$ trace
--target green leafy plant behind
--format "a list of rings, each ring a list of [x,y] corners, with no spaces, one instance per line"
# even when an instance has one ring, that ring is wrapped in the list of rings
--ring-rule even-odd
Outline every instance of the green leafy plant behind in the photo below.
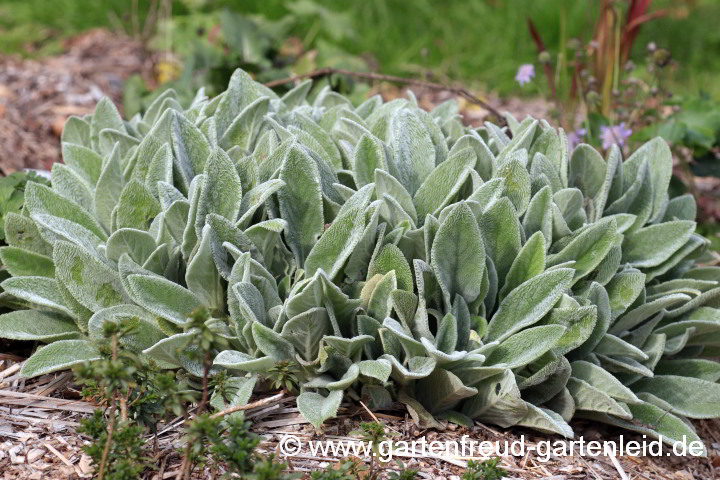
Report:
[[[8,246],[0,249],[0,257],[12,276],[2,283],[6,298],[25,308],[0,316],[0,336],[45,343],[21,369],[27,377],[61,370],[100,356],[93,343],[108,322],[132,321],[135,329],[121,339],[123,345],[164,369],[181,369],[195,381],[224,372],[233,385],[211,399],[223,408],[247,402],[260,376],[298,387],[297,408],[316,427],[336,415],[343,399],[362,399],[370,408],[383,409],[401,401],[422,427],[444,428],[446,420],[469,425],[475,420],[508,427],[516,424],[572,438],[571,418],[591,418],[669,441],[698,438],[688,419],[720,416],[720,364],[715,362],[720,331],[720,268],[699,266],[709,242],[695,232],[695,202],[691,196],[667,197],[673,161],[666,142],[653,138],[625,160],[614,146],[605,158],[586,144],[569,151],[566,135],[542,120],[509,118],[507,129],[488,123],[478,129],[464,126],[452,101],[427,112],[417,107],[414,96],[385,103],[376,96],[357,106],[327,88],[309,98],[310,82],[301,83],[281,98],[238,69],[225,92],[210,100],[201,92],[186,106],[168,90],[141,115],[124,121],[110,101],[102,99],[92,117],[70,119],[63,134],[65,164],[54,166],[52,187],[29,183],[23,211],[6,217]]]
[[[4,225],[5,217],[10,213],[19,213],[22,209],[24,201],[24,192],[28,182],[38,182],[49,186],[49,181],[32,170],[27,172],[16,172],[4,177],[0,178],[0,241],[4,242],[5,238]]]

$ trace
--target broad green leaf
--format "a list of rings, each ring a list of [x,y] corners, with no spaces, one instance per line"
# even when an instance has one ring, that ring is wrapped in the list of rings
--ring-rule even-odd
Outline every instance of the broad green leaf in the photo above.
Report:
[[[42,276],[51,278],[55,276],[55,267],[52,258],[17,247],[4,246],[6,247],[0,247],[0,261],[10,274],[15,277],[28,276]]]
[[[392,198],[410,218],[415,224],[419,221],[412,197],[401,183],[390,174],[380,169],[375,169],[375,183],[378,198],[385,198],[386,195]]]
[[[560,355],[564,355],[583,344],[592,335],[597,319],[597,307],[592,306],[574,307],[564,307],[554,308],[543,323],[550,325],[561,325],[566,327],[566,332],[554,347],[553,352]]]
[[[390,129],[392,138],[391,142],[395,155],[395,161],[398,171],[397,178],[400,182],[411,195],[415,194],[425,180],[435,167],[435,150],[430,135],[422,122],[411,109],[400,109],[393,114]]]
[[[502,303],[507,294],[526,281],[542,273],[545,268],[545,239],[541,232],[535,232],[528,240],[522,248],[509,269],[502,288],[499,293],[499,299]]]
[[[62,145],[62,154],[64,163],[79,175],[93,187],[97,184],[103,165],[103,160],[101,156],[92,150],[88,148],[78,145],[69,143]]]
[[[81,247],[59,240],[55,245],[53,255],[53,260],[56,266],[56,272],[58,279],[71,293],[78,302],[88,309],[94,312],[121,303],[125,303],[129,300],[122,286],[120,277],[116,271],[100,261]]]
[[[90,123],[80,117],[72,115],[65,122],[61,136],[61,142],[66,143],[72,143],[88,147],[90,147]]]
[[[162,211],[159,203],[148,189],[140,182],[133,180],[128,183],[123,189],[116,208],[116,220],[118,228],[130,228],[147,231],[152,220]]]
[[[395,272],[398,288],[412,293],[413,287],[413,278],[411,270],[406,258],[398,247],[392,244],[387,244],[373,257],[368,269],[367,277],[370,278],[378,274],[385,274],[391,271]]]
[[[334,390],[329,393],[326,398],[321,395],[313,392],[303,392],[297,399],[297,405],[300,412],[314,427],[319,428],[325,420],[336,416],[339,407],[343,397],[343,390]]]
[[[549,311],[570,285],[575,271],[567,268],[559,268],[538,275],[523,283],[509,293],[502,302],[489,323],[486,341],[502,341],[516,332],[537,322]]]
[[[364,208],[360,207],[345,212],[333,222],[310,251],[305,262],[305,267],[308,276],[313,276],[318,269],[325,271],[330,278],[335,278],[341,270],[362,237],[365,226],[365,219]]]
[[[190,291],[175,283],[162,277],[156,276],[132,274],[127,279],[131,290],[129,294],[135,302],[149,311],[173,323],[180,325],[186,323],[189,316],[195,309],[203,306],[202,301]]]
[[[86,228],[103,240],[107,239],[107,235],[102,226],[98,223],[96,219],[80,206],[56,193],[50,188],[35,182],[29,182],[26,187],[25,194],[25,205],[30,214],[47,214],[59,217],[76,223]]]
[[[286,235],[290,247],[299,265],[304,265],[307,256],[317,240],[324,231],[324,218],[322,208],[322,197],[319,174],[316,164],[309,155],[297,146],[292,146],[287,154],[280,172],[280,177],[287,185],[277,192],[282,218],[288,221]]]
[[[684,418],[676,416],[649,402],[646,401],[637,405],[628,405],[634,421],[625,421],[606,414],[584,412],[583,416],[591,420],[598,421],[638,433],[656,439],[660,439],[669,446],[682,442],[689,446],[691,442],[702,441],[694,430]]]
[[[360,139],[355,147],[353,162],[353,169],[357,186],[361,187],[374,182],[375,173],[375,169],[388,170],[385,157],[385,150],[380,140],[373,136],[365,133]]]
[[[169,143],[166,143],[158,149],[151,160],[145,181],[145,184],[150,192],[155,196],[159,196],[158,182],[162,182],[171,183],[173,179],[173,155]]]
[[[610,282],[605,286],[610,300],[611,313],[613,319],[624,313],[627,309],[636,299],[644,289],[645,281],[645,275],[637,270],[627,270],[616,274]]]
[[[505,178],[505,183],[508,197],[512,203],[518,216],[522,215],[527,210],[530,200],[531,194],[530,177],[528,171],[518,160],[511,160],[497,170],[496,177]]]
[[[644,268],[657,266],[666,260],[686,242],[695,229],[695,221],[678,220],[649,226],[626,235],[622,248],[623,254],[622,261],[629,263],[636,268]]]
[[[502,198],[491,206],[482,216],[479,221],[480,228],[487,253],[491,258],[495,267],[500,285],[502,285],[513,262],[520,252],[522,245],[522,229],[516,217],[516,211],[509,199]]]
[[[601,190],[606,174],[607,166],[601,155],[592,146],[585,144],[580,144],[574,149],[570,158],[568,182],[570,186],[578,188],[586,198],[595,198]]]
[[[270,357],[275,361],[295,361],[295,350],[292,343],[278,333],[258,322],[253,322],[251,326],[253,338],[259,350]]]
[[[429,376],[419,380],[416,386],[416,390],[417,398],[430,413],[436,413],[451,410],[460,403],[463,399],[471,397],[479,392],[474,388],[465,386],[461,380],[449,371],[439,368]]]
[[[319,125],[309,117],[300,113],[295,113],[294,119],[303,131],[307,132],[322,148],[324,152],[317,152],[328,160],[329,164],[336,169],[343,168],[343,162],[340,151],[331,136]]]
[[[171,137],[175,163],[178,172],[188,187],[194,175],[202,173],[205,168],[205,163],[211,152],[211,146],[204,134],[184,116],[177,112],[175,112],[172,119],[171,126]]]
[[[242,188],[239,176],[231,160],[223,150],[216,148],[211,153],[205,165],[205,180],[200,195],[195,223],[197,232],[200,233],[205,225],[205,218],[210,214],[217,214],[232,222],[236,222],[242,197]]]
[[[39,341],[47,343],[62,340],[79,338],[82,334],[73,321],[66,317],[57,313],[34,310],[18,310],[0,315],[0,339]]]
[[[611,334],[606,334],[595,348],[595,352],[605,355],[612,356],[618,356],[627,357],[642,361],[647,360],[648,356],[640,349]]]
[[[72,317],[73,313],[64,305],[64,298],[55,279],[41,276],[20,276],[9,278],[2,282],[1,287],[8,294],[27,301],[44,309],[48,309],[65,314]]]
[[[97,147],[100,131],[107,128],[118,130],[123,133],[127,133],[121,116],[111,99],[107,97],[103,97],[97,104],[90,123],[89,136],[90,142],[93,147]]]
[[[714,418],[720,414],[720,384],[701,379],[674,375],[657,375],[652,378],[641,379],[632,386],[635,393],[642,392],[649,393],[663,400],[672,406],[673,413],[695,419]]]
[[[148,233],[142,230],[126,228],[116,230],[107,241],[106,252],[107,258],[115,262],[117,262],[123,253],[128,253],[131,259],[139,264],[143,264],[156,248],[157,246],[152,236]]]
[[[229,82],[228,89],[218,103],[215,115],[218,137],[222,136],[234,120],[242,111],[245,107],[257,99],[260,95],[257,85],[248,74],[240,69],[236,69]]]
[[[713,360],[697,359],[663,359],[658,362],[653,372],[658,375],[675,375],[683,377],[691,377],[715,383],[720,379],[720,363]]]
[[[88,333],[91,339],[104,340],[104,324],[108,322],[117,323],[122,321],[133,329],[127,334],[123,335],[120,339],[121,344],[138,353],[144,351],[165,338],[166,334],[161,330],[155,316],[142,308],[135,305],[124,304],[107,308],[99,311],[92,316],[88,323]]]
[[[33,252],[39,254],[49,256],[52,252],[52,246],[43,239],[34,221],[30,218],[13,212],[8,212],[4,218],[4,223],[5,241],[10,246]]]
[[[264,357],[256,358],[242,352],[231,350],[226,350],[219,353],[213,360],[214,365],[226,368],[230,370],[257,373],[265,373],[274,366],[275,362],[271,357]]]
[[[453,153],[447,159],[431,172],[420,186],[414,196],[413,201],[419,218],[423,218],[428,214],[437,215],[441,209],[450,203],[457,190],[464,182],[467,174],[463,175],[468,169],[474,169],[477,157],[473,149],[467,148]]]
[[[564,263],[568,261],[575,261],[572,268],[575,270],[574,281],[578,280],[591,273],[600,263],[610,251],[615,244],[617,234],[616,224],[614,220],[608,222],[598,222],[586,229],[574,239],[557,254],[549,255],[547,261],[547,266],[549,267]]]
[[[42,348],[25,361],[19,373],[26,377],[34,377],[54,372],[68,369],[81,364],[87,361],[93,361],[101,358],[100,352],[88,340],[62,340],[52,343]]]
[[[649,172],[651,177],[652,189],[652,212],[650,218],[654,218],[661,214],[664,207],[665,196],[667,192],[672,174],[672,154],[668,145],[661,137],[656,137],[643,145],[632,154],[623,164],[623,174],[625,187],[633,179],[640,166],[646,158],[649,163]]]
[[[94,196],[93,191],[94,187],[85,179],[79,174],[69,167],[60,163],[54,163],[52,169],[52,184],[55,191],[60,194],[79,205],[86,205],[90,207],[89,209],[93,211],[93,202]]]
[[[94,203],[95,215],[106,230],[110,230],[112,211],[118,203],[124,186],[122,158],[118,147],[115,147],[109,155],[104,165],[96,186],[94,193]]]
[[[431,259],[432,266],[443,293],[446,307],[449,309],[456,294],[461,294],[467,303],[471,303],[480,295],[485,255],[485,251],[481,234],[474,216],[466,203],[460,203],[445,220],[440,226],[432,246]]]
[[[512,369],[525,365],[533,361],[554,347],[566,331],[566,327],[559,325],[547,325],[529,328],[513,335],[503,341],[491,352],[486,361],[486,365],[490,366],[494,365],[501,366]]]
[[[295,347],[295,351],[306,361],[311,362],[317,358],[320,342],[323,336],[332,334],[332,327],[328,317],[327,310],[323,308],[317,307],[306,311],[288,320],[283,327],[281,335]]]
[[[187,265],[185,276],[185,283],[188,289],[196,295],[201,300],[203,304],[213,308],[222,309],[225,302],[221,276],[216,267],[212,251],[212,235],[210,234],[211,226],[207,224],[203,230],[202,239],[190,262]]]
[[[531,428],[538,431],[550,434],[559,434],[566,438],[573,438],[574,434],[572,429],[559,414],[546,408],[541,408],[527,402],[528,414],[520,420],[517,424],[523,426]]]
[[[268,111],[270,100],[268,97],[260,97],[249,104],[241,111],[224,132],[218,142],[221,147],[225,149],[229,149],[233,146],[238,146],[247,151],[251,150],[263,119]]]
[[[606,370],[592,363],[585,361],[576,361],[571,364],[573,377],[586,382],[598,389],[604,392],[616,400],[630,404],[636,404],[641,402],[636,395],[618,379]]]
[[[568,381],[567,387],[571,394],[575,402],[576,407],[578,410],[610,414],[628,420],[632,418],[632,414],[624,409],[620,404],[604,391],[583,380],[577,378],[571,377]]]
[[[514,426],[528,414],[528,408],[522,399],[513,374],[511,370],[504,370],[504,372],[490,377],[475,385],[478,391],[477,395],[465,401],[461,412],[471,418],[505,427]]]

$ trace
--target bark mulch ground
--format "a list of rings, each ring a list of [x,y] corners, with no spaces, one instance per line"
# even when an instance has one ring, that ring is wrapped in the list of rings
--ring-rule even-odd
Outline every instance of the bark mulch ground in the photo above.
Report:
[[[93,405],[82,399],[69,371],[27,380],[18,374],[23,358],[10,354],[0,354],[0,478],[10,480],[92,478],[94,468],[82,448],[89,440],[76,432],[80,420],[103,406]],[[400,404],[397,409],[371,413],[360,404],[347,402],[341,406],[337,418],[324,425],[322,431],[317,431],[298,413],[293,397],[266,394],[253,397],[254,408],[246,409],[246,418],[253,422],[253,430],[265,437],[259,448],[260,454],[280,453],[280,441],[287,435],[295,436],[303,444],[300,452],[291,458],[279,457],[293,471],[306,473],[320,469],[332,468],[338,463],[349,459],[369,465],[371,459],[363,455],[348,457],[322,456],[309,450],[308,442],[329,440],[350,442],[358,440],[348,434],[362,422],[381,421],[393,435],[392,440],[409,442],[458,441],[465,435],[475,441],[512,442],[524,436],[526,446],[532,447],[543,441],[563,441],[560,437],[543,435],[523,428],[501,429],[476,422],[472,429],[447,423],[444,431],[420,428]],[[509,473],[509,479],[579,480],[584,479],[604,480],[615,479],[678,480],[715,479],[714,468],[720,467],[720,419],[694,423],[708,450],[709,458],[677,457],[634,457],[590,456],[554,457],[545,463],[536,452],[501,456],[501,464]],[[182,419],[178,418],[158,427],[156,462],[158,468],[143,478],[157,480],[175,477],[180,466],[182,446]],[[419,470],[422,479],[443,478],[449,480],[459,480],[467,464],[465,459],[451,456],[422,454],[417,443],[415,449],[396,457],[408,467]],[[638,436],[600,424],[579,421],[572,424],[576,434],[586,440],[619,441],[619,435],[625,435],[625,441],[642,439]],[[210,471],[197,470],[193,478],[210,478]],[[147,436],[148,446],[153,445],[153,436]]]
[[[84,115],[92,112],[97,101],[104,95],[111,97],[118,105],[122,105],[123,84],[126,78],[132,74],[148,71],[150,58],[141,45],[130,38],[114,34],[106,30],[92,30],[68,40],[65,54],[40,60],[30,60],[0,55],[0,173],[6,174],[25,168],[50,169],[52,163],[60,160],[60,136],[65,120],[71,115]]]

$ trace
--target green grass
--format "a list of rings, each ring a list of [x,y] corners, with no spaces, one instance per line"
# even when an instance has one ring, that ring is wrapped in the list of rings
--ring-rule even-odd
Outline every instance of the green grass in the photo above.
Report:
[[[532,18],[550,49],[556,48],[561,36],[561,12],[566,16],[567,38],[590,39],[599,2],[595,0],[492,0],[478,1],[456,0],[313,0],[332,10],[346,12],[354,25],[351,35],[340,42],[343,48],[353,54],[370,54],[376,61],[378,70],[389,74],[414,75],[430,72],[440,79],[452,79],[485,86],[502,94],[535,93],[531,88],[521,89],[513,80],[518,64],[536,61],[535,47],[527,31],[527,17]],[[720,30],[716,26],[720,13],[720,3],[716,0],[696,0],[686,18],[659,18],[643,26],[635,44],[634,57],[642,60],[646,43],[653,41],[672,52],[679,66],[673,81],[673,88],[680,93],[695,93],[701,88],[716,96],[720,96],[720,53]],[[0,0],[0,52],[23,53],[28,42],[35,45],[34,55],[55,52],[61,44],[57,40],[87,28],[110,25],[107,12],[111,10],[127,21],[130,0],[87,1],[83,0],[54,0],[50,9],[46,0]],[[226,6],[239,12],[260,13],[272,18],[279,18],[288,13],[287,0],[207,0],[208,8]],[[676,7],[686,2],[679,0],[655,0],[653,9]],[[304,39],[313,26],[301,25],[294,33]],[[175,14],[185,10],[182,2],[175,0],[172,7]],[[148,11],[149,0],[138,0],[140,13]]]
[[[456,0],[368,0],[362,1],[314,0],[330,8],[348,12],[356,25],[353,37],[342,42],[345,49],[354,54],[372,53],[382,72],[407,75],[430,71],[439,76],[481,84],[502,94],[535,93],[532,89],[521,90],[513,79],[519,64],[536,61],[536,51],[527,29],[527,17],[532,18],[549,49],[556,50],[561,36],[561,11],[566,15],[567,37],[589,42],[593,33],[599,0],[492,0],[478,1]],[[651,41],[671,51],[678,64],[671,87],[681,94],[691,94],[703,89],[716,97],[720,97],[720,31],[717,27],[717,20],[720,16],[720,2],[716,0],[697,0],[690,2],[679,0],[655,0],[653,10],[673,8],[692,3],[685,17],[677,16],[655,19],[642,27],[634,45],[633,58],[643,61],[646,45]],[[226,3],[237,9],[262,13],[276,19],[286,13],[283,0],[231,0]]]

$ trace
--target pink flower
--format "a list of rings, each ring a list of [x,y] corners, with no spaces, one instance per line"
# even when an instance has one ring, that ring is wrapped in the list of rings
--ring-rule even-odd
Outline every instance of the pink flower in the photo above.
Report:
[[[535,74],[535,69],[534,65],[530,64],[524,64],[519,67],[515,77],[515,79],[521,86],[530,82],[534,78]]]
[[[618,125],[610,127],[606,126],[602,126],[600,136],[603,143],[603,149],[608,150],[612,145],[616,144],[621,147],[625,144],[626,140],[632,135],[632,130],[626,127],[626,124],[623,122]]]
[[[567,137],[569,149],[571,151],[578,145],[580,144],[587,133],[587,130],[581,128],[569,133]]]

